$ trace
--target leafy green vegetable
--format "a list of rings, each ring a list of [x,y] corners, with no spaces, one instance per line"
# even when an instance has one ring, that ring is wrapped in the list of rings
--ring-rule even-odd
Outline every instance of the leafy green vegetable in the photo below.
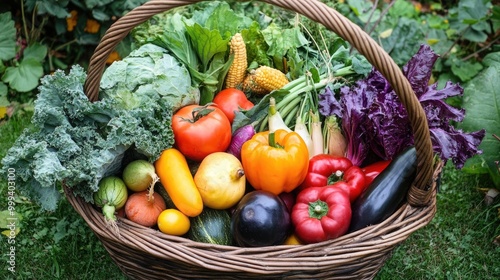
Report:
[[[132,109],[149,102],[142,99],[150,99],[154,96],[159,95],[166,99],[172,106],[174,110],[189,104],[195,104],[199,102],[199,93],[198,89],[191,86],[191,79],[188,71],[185,66],[181,64],[172,56],[166,53],[166,50],[153,44],[146,44],[135,50],[122,60],[115,62],[107,68],[102,77],[100,98],[110,97],[119,100],[123,108]]]
[[[247,46],[247,55],[250,69],[255,65],[266,65],[290,73],[292,79],[296,78],[305,73],[311,67],[304,63],[306,56],[309,63],[318,63],[317,56],[299,27],[283,27],[271,22],[260,23],[256,20],[230,9],[229,3],[218,1],[195,4],[193,10],[186,13],[186,10],[157,14],[148,21],[132,30],[132,36],[137,45],[152,43],[168,50],[181,62],[187,67],[191,75],[193,86],[200,88],[200,104],[211,102],[214,96],[222,87],[224,80],[232,59],[229,55],[228,41],[237,32],[241,33]],[[283,59],[290,61],[289,69],[284,69]]]
[[[150,94],[148,98],[140,99],[134,108],[125,108],[119,99],[105,98],[92,104],[83,92],[83,84],[87,76],[81,66],[73,66],[68,76],[59,70],[52,75],[43,77],[39,88],[40,92],[36,101],[31,127],[25,130],[10,149],[2,161],[2,172],[6,173],[10,167],[16,169],[16,185],[18,190],[40,204],[44,209],[55,210],[60,195],[57,187],[59,182],[65,182],[77,195],[81,195],[86,201],[92,201],[92,194],[97,190],[100,179],[111,174],[116,174],[127,151],[134,150],[147,157],[152,161],[158,157],[162,150],[173,145],[173,134],[170,126],[172,108],[168,100],[157,94]]]
[[[0,31],[0,61],[12,59],[16,53],[16,30],[14,25],[14,21],[11,18],[10,13],[2,13],[0,16],[0,25],[3,27]]]
[[[476,130],[483,127],[486,131],[486,136],[479,147],[484,153],[475,156],[468,161],[463,169],[465,172],[486,174],[489,173],[496,186],[500,188],[500,175],[498,167],[498,162],[500,159],[500,141],[492,135],[500,136],[500,97],[498,93],[498,78],[500,75],[500,52],[488,54],[483,61],[486,68],[473,79],[464,86],[463,107],[468,113],[459,127],[465,130]]]
[[[241,25],[250,21],[246,19],[234,21],[235,18],[239,18],[229,7],[227,3],[214,1],[204,5],[207,9],[201,10],[196,10],[190,18],[178,12],[167,12],[155,15],[148,21],[136,27],[132,32],[132,36],[138,45],[153,43],[170,51],[179,61],[185,65],[191,74],[193,86],[200,89],[200,104],[211,102],[216,92],[221,89],[224,78],[232,61],[226,58],[229,50],[228,43],[230,38],[236,31],[246,27]]]

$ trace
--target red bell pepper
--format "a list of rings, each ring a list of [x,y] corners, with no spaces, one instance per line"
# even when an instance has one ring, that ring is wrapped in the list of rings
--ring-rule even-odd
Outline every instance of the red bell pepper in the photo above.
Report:
[[[312,187],[323,187],[334,184],[346,190],[349,194],[351,202],[357,198],[365,188],[365,176],[361,169],[357,166],[354,166],[348,158],[329,155],[327,154],[320,154],[312,157],[309,161],[308,172],[305,179],[298,189],[301,190]]]
[[[298,194],[291,216],[292,222],[295,227],[295,233],[299,239],[305,243],[315,243],[336,238],[346,233],[349,227],[352,214],[349,194],[341,188],[334,186],[329,186],[325,187],[312,187],[305,189]]]
[[[383,160],[371,164],[366,166],[360,169],[365,173],[365,186],[368,187],[375,178],[388,166],[391,161],[389,160]]]

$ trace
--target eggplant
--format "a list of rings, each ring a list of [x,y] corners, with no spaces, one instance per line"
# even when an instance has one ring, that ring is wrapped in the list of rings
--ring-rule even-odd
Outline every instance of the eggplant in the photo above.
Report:
[[[290,233],[291,229],[291,222],[289,213],[285,204],[280,197],[269,192],[260,190],[256,190],[248,193],[243,197],[237,205],[232,216],[231,223],[231,229],[234,240],[237,245],[241,247],[257,247],[277,245],[283,244]]]
[[[408,192],[416,176],[417,160],[415,146],[410,146],[395,156],[391,162],[374,180],[351,205],[352,209],[352,216],[349,231],[350,233],[370,225],[378,224],[387,218],[395,212],[405,200]]]

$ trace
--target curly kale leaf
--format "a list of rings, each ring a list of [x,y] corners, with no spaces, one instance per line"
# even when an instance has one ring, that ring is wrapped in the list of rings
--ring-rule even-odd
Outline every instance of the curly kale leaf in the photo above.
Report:
[[[90,102],[83,92],[83,84],[87,76],[81,66],[73,66],[69,74],[65,74],[61,71],[56,71],[53,75],[42,78],[39,95],[36,101],[32,122],[33,126],[25,130],[10,149],[2,162],[2,172],[8,172],[9,167],[16,169],[16,183],[20,191],[41,205],[44,209],[54,210],[60,197],[58,185],[61,181],[87,201],[92,202],[92,195],[98,188],[98,183],[101,178],[119,172],[125,152],[132,148],[147,157],[152,161],[158,158],[162,150],[173,145],[173,134],[171,128],[172,109],[170,103],[158,95],[152,95],[149,102],[131,110],[123,109],[115,99],[108,98],[95,102]]]

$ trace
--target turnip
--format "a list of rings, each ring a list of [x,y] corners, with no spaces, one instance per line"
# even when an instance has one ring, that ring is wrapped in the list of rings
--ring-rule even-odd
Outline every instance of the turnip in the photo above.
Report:
[[[115,211],[121,209],[125,204],[127,200],[128,196],[128,191],[126,186],[122,179],[118,177],[114,176],[108,176],[101,179],[98,185],[99,187],[98,191],[94,193],[94,197],[93,195],[95,205],[102,208],[102,212],[105,218],[106,222],[116,230],[117,230],[116,221]]]
[[[135,160],[126,165],[124,170],[122,176],[124,182],[128,189],[135,192],[139,192],[144,191],[154,186],[159,179],[155,172],[155,168],[153,164],[145,160]]]

